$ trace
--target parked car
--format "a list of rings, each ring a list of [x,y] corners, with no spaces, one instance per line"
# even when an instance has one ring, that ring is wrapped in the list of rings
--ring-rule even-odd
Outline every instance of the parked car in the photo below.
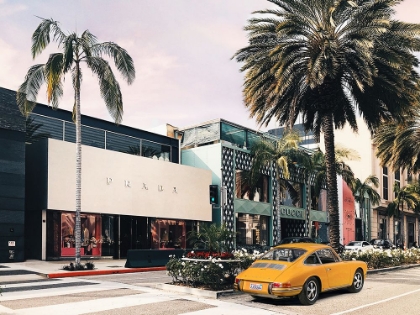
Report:
[[[320,293],[334,289],[347,288],[351,293],[356,293],[362,290],[367,272],[367,264],[362,261],[342,261],[335,251],[330,246],[314,243],[295,243],[276,246],[254,262],[249,268],[242,272],[235,278],[234,289],[251,295],[256,298],[272,298],[297,296],[302,305],[313,305],[317,300]]]
[[[284,237],[278,244],[278,245],[294,243],[315,243],[317,242],[313,239],[309,237]]]
[[[376,248],[385,249],[394,249],[397,247],[388,239],[373,239],[369,242]]]
[[[345,246],[343,244],[339,243],[338,247],[339,248],[335,251],[340,254],[343,253]],[[328,241],[324,241],[326,242],[321,242],[321,243],[326,245],[331,246],[330,242]]]
[[[372,250],[374,249],[373,245],[372,245],[366,241],[352,241],[347,244],[344,249],[347,251],[363,252],[364,251]]]

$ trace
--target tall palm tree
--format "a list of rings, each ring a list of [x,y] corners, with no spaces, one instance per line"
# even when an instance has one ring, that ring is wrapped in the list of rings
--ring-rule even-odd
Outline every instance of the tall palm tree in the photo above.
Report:
[[[414,184],[408,184],[402,188],[396,183],[394,187],[395,198],[387,207],[388,216],[392,216],[398,219],[402,219],[400,239],[403,245],[405,241],[404,222],[404,204],[408,207],[418,212],[420,202],[420,198],[419,189],[418,185]]]
[[[368,199],[370,204],[375,205],[379,205],[381,198],[379,194],[375,189],[379,187],[379,180],[375,175],[370,175],[363,182],[358,178],[355,179],[353,183],[349,185],[351,189],[356,202],[358,202],[360,209],[362,220],[362,231],[364,239],[367,240],[369,236],[368,235],[368,230],[367,225],[369,221],[369,217],[366,209],[365,208],[366,199]]]
[[[75,258],[76,265],[80,265],[81,231],[80,219],[81,205],[81,160],[82,156],[81,141],[81,103],[80,96],[81,92],[82,72],[81,64],[85,64],[98,78],[101,95],[111,116],[117,124],[121,122],[123,113],[123,102],[119,84],[108,62],[101,57],[104,55],[112,58],[116,67],[128,84],[132,83],[135,77],[135,70],[133,61],[125,49],[112,42],[98,43],[96,37],[86,29],[80,36],[76,33],[64,33],[59,26],[58,22],[51,19],[41,19],[42,21],[32,35],[32,45],[31,49],[33,58],[43,52],[52,39],[57,42],[61,52],[50,54],[47,63],[34,65],[28,71],[24,81],[19,88],[17,94],[17,103],[21,112],[28,116],[35,106],[38,93],[42,84],[46,83],[48,101],[54,109],[58,107],[60,98],[63,93],[63,85],[66,74],[71,73],[74,92],[74,100],[73,115],[76,127],[76,197],[75,244],[76,253]]]
[[[244,28],[249,34],[249,45],[237,51],[234,57],[239,62],[244,62],[241,71],[245,72],[244,99],[246,105],[259,124],[266,125],[273,119],[284,125],[293,125],[300,113],[306,130],[312,130],[317,138],[324,132],[326,167],[327,165],[328,210],[330,217],[330,242],[334,248],[338,248],[340,231],[339,226],[337,179],[335,166],[334,129],[341,128],[347,123],[357,132],[356,110],[362,115],[370,131],[373,132],[384,120],[403,119],[404,112],[409,110],[417,101],[419,75],[414,70],[418,65],[418,61],[413,52],[420,50],[420,25],[405,23],[393,20],[394,6],[401,2],[397,0],[267,0],[277,6],[277,9],[256,11],[257,16],[249,20],[249,25]]]
[[[394,169],[408,169],[413,172],[417,173],[420,169],[420,146],[417,145],[420,141],[420,116],[419,111],[415,113],[407,116],[404,122],[390,122],[392,123],[382,125],[375,133],[373,140],[377,148],[377,157],[380,158],[382,163],[389,166]]]

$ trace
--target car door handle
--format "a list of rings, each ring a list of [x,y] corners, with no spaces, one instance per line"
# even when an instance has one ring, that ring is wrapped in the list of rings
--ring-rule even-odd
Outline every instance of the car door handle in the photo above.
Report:
[[[330,268],[326,268],[326,271],[330,271],[332,269]]]

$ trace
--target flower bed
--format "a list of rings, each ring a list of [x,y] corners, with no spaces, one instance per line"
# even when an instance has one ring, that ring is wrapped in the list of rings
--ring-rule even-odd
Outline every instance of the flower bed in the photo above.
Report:
[[[359,253],[353,252],[345,252],[340,255],[343,260],[360,260],[365,261],[368,265],[368,269],[378,269],[382,268],[398,266],[406,264],[411,264],[420,263],[420,249],[412,248],[413,249],[405,250],[398,249],[390,250],[384,250],[376,249],[364,252]]]
[[[168,275],[172,277],[174,284],[183,285],[194,287],[205,287],[214,290],[218,290],[226,288],[231,288],[234,282],[236,275],[241,271],[249,267],[252,263],[261,253],[257,252],[249,254],[244,249],[230,253],[195,252],[194,251],[187,253],[183,258],[178,258],[170,255],[170,259],[166,266]]]

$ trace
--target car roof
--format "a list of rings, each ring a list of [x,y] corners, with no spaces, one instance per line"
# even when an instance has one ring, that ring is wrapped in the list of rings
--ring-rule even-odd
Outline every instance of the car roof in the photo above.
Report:
[[[324,244],[314,243],[290,243],[286,244],[282,244],[274,247],[275,248],[295,248],[307,250],[316,250],[321,249],[332,248],[329,246]]]

